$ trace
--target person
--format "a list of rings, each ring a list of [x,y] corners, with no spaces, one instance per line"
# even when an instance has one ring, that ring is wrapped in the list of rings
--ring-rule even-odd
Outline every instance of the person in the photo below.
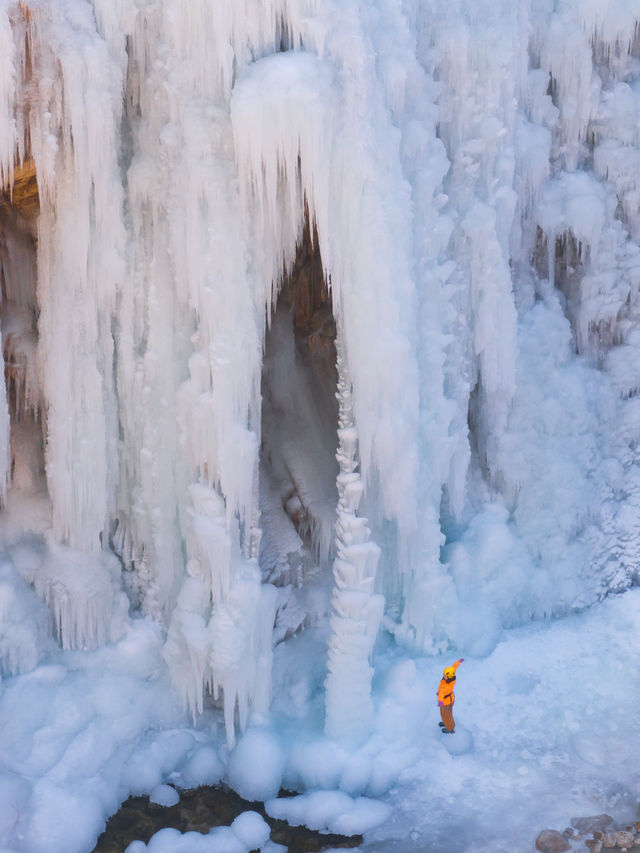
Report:
[[[439,724],[443,734],[455,733],[455,723],[453,715],[453,707],[455,699],[454,690],[457,669],[464,660],[462,657],[452,665],[444,668],[442,678],[437,693],[437,704],[440,709],[442,721]]]

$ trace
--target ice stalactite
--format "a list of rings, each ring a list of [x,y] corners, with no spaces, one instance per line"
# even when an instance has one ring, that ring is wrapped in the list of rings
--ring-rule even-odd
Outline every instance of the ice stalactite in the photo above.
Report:
[[[187,565],[187,577],[182,586],[170,623],[164,653],[174,683],[186,708],[194,715],[203,710],[204,697],[207,690],[216,699],[222,698],[228,745],[235,744],[236,712],[240,728],[245,729],[250,711],[265,714],[270,704],[272,647],[272,635],[276,606],[276,589],[269,584],[262,584],[255,560],[248,560],[239,554],[237,532],[227,529],[224,502],[215,491],[204,485],[193,485],[190,489],[192,504],[189,551],[196,555]]]
[[[105,42],[99,37],[90,8],[69,4],[64,10],[42,7],[30,17],[28,38],[29,62],[23,54],[20,61],[39,85],[25,86],[29,109],[29,136],[39,182],[41,208],[38,226],[38,284],[40,369],[47,414],[46,467],[55,539],[80,550],[99,552],[115,503],[115,471],[110,461],[116,458],[116,404],[112,368],[114,346],[112,328],[117,289],[123,272],[124,234],[122,223],[122,191],[117,160],[117,138],[121,114],[119,81]],[[84,42],[65,39],[67,26],[85,34]]]
[[[371,681],[373,674],[371,656],[384,609],[384,597],[375,593],[376,573],[381,550],[371,539],[367,518],[358,515],[358,507],[365,487],[358,469],[358,436],[353,414],[353,392],[339,330],[337,348],[339,418],[337,459],[340,467],[338,478],[338,502],[336,528],[336,557],[333,564],[334,584],[331,603],[330,632],[328,644],[328,673],[326,681],[326,731],[329,736],[340,740],[357,741],[365,738],[373,721],[373,705],[371,695]]]

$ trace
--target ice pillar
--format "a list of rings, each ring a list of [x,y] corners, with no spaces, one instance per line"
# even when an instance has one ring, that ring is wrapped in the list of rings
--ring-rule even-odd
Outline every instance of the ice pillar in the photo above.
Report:
[[[339,419],[337,459],[340,467],[337,479],[338,499],[336,530],[336,557],[333,564],[334,586],[332,596],[328,653],[328,674],[326,680],[326,732],[330,737],[343,740],[358,740],[368,732],[373,718],[371,691],[372,668],[370,658],[384,608],[384,597],[374,594],[375,577],[380,554],[380,548],[371,540],[366,518],[358,516],[357,512],[364,487],[358,468],[357,450],[358,437],[354,419],[352,387],[347,368],[342,335],[340,329],[336,343],[337,351]]]

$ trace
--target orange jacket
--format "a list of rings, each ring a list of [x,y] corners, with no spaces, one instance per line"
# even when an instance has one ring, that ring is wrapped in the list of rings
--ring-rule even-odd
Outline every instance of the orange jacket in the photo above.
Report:
[[[453,678],[448,680],[444,677],[441,679],[437,693],[437,700],[447,706],[453,705],[455,700],[454,689],[456,678],[454,673]],[[451,667],[455,672],[462,661],[463,660],[457,660]]]

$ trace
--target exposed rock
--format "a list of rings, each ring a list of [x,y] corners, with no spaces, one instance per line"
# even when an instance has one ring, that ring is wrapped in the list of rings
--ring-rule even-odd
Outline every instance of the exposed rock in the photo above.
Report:
[[[617,847],[629,849],[634,843],[635,839],[634,834],[625,830],[619,830],[614,833],[615,841]]]
[[[603,846],[606,848],[615,848],[616,844],[614,833],[609,833],[603,834]]]
[[[20,212],[25,220],[31,221],[37,217],[40,209],[40,204],[35,165],[33,160],[28,159],[23,164],[14,166],[13,181],[12,187],[4,187],[0,194],[9,205]]]
[[[613,818],[606,814],[595,815],[597,816],[585,817],[571,818],[571,825],[578,830],[581,834],[591,833],[599,830],[603,830],[613,822]]]
[[[542,831],[538,836],[535,843],[536,848],[543,853],[561,853],[571,849],[564,836],[559,831],[547,829]]]
[[[591,849],[591,853],[601,853],[603,846],[601,839],[590,839],[585,842],[587,846]]]
[[[581,834],[577,830],[572,827],[567,827],[563,830],[562,835],[567,839],[574,840],[578,840],[581,838]]]

